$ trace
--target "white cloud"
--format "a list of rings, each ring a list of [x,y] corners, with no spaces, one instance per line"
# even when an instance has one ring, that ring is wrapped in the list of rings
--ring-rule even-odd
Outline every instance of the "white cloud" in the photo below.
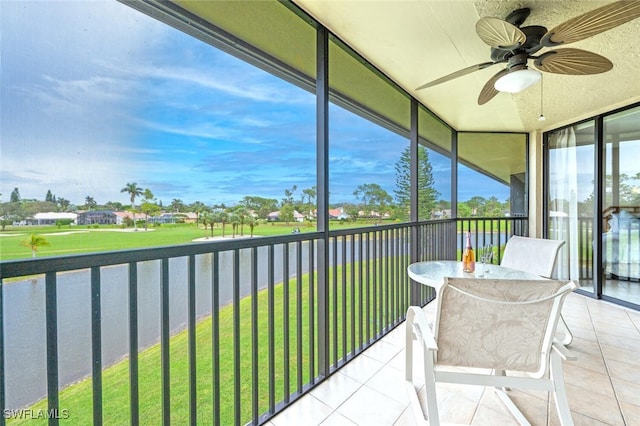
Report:
[[[374,170],[380,167],[379,163],[361,158],[357,158],[349,156],[340,157],[336,156],[330,156],[329,161],[333,168],[337,169],[341,169],[346,168],[351,173],[358,169],[368,170]]]
[[[65,198],[77,203],[82,202],[86,196],[93,196],[98,202],[119,201],[120,197],[119,190],[135,171],[134,165],[125,158],[100,157],[79,152],[73,153],[63,151],[47,157],[47,162],[56,166],[46,168],[46,173],[42,172],[41,162],[40,158],[28,158],[3,160],[2,177],[2,194],[8,194],[13,187],[18,187],[23,198],[30,198],[43,199],[48,189],[58,196]]]
[[[99,202],[128,200],[119,190],[129,181],[149,188],[160,198],[188,198],[199,194],[214,199],[212,186],[232,185],[234,191],[247,191],[246,173],[256,173],[255,185],[262,189],[265,173],[274,186],[288,187],[308,170],[315,174],[314,161],[295,157],[307,155],[315,136],[314,112],[315,97],[197,41],[185,43],[184,35],[116,1],[2,1],[2,5],[2,84],[0,180],[0,193],[7,194],[16,186],[24,198],[43,198],[47,190],[81,205],[87,195]],[[350,170],[375,170],[377,159],[372,155],[359,157],[352,154],[359,145],[350,145],[347,157],[335,160]],[[352,141],[362,144],[362,133],[354,128]],[[294,168],[305,166],[301,173]]]
[[[39,84],[28,89],[33,97],[43,110],[52,115],[59,116],[59,115],[80,117],[84,114],[94,114],[98,108],[104,113],[113,108],[114,112],[128,101],[127,93],[131,93],[131,83],[111,77],[101,76],[94,76],[83,79],[63,80],[44,75],[43,84]]]
[[[166,123],[155,122],[147,120],[135,120],[136,123],[152,131],[167,133],[178,135],[196,137],[208,139],[223,139],[233,137],[236,131],[227,127],[217,126],[213,124],[205,123],[200,123],[194,126],[185,126],[184,124]]]
[[[223,59],[217,63],[212,63],[210,68],[204,69],[198,69],[191,67],[169,66],[157,63],[139,64],[131,64],[125,68],[113,60],[100,62],[104,67],[114,69],[130,78],[145,80],[150,79],[183,83],[189,86],[197,85],[201,88],[223,93],[233,97],[252,101],[285,104],[308,104],[314,102],[307,94],[299,91],[282,91],[282,85],[274,82],[275,77],[269,75],[262,71],[244,66],[238,69],[237,60],[219,55],[218,59]]]
[[[2,71],[1,75],[2,113],[0,168],[2,172],[0,192],[7,195],[14,187],[19,187],[22,197],[42,199],[48,189],[79,204],[89,194],[101,202],[120,199],[119,189],[128,181],[135,178],[136,159],[141,153],[132,154],[126,150],[135,134],[128,118],[131,114],[130,96],[135,93],[135,82],[122,77],[121,73],[104,68],[95,58],[105,57],[124,66],[133,60],[139,60],[151,43],[161,40],[168,28],[120,3],[113,1],[2,1]]]

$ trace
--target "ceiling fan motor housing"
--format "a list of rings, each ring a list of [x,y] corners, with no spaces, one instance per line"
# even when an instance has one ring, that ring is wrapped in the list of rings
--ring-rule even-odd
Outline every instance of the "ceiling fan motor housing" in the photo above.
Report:
[[[510,57],[508,61],[507,68],[508,72],[514,71],[518,69],[526,68],[529,57],[527,53],[519,53]]]

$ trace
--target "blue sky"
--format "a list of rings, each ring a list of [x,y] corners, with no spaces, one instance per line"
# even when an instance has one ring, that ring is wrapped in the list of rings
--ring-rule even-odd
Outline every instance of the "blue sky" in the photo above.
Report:
[[[128,204],[128,196],[119,192],[128,182],[136,182],[141,188],[149,188],[165,205],[175,198],[188,202],[235,204],[248,194],[282,200],[285,190],[297,185],[297,200],[304,189],[315,186],[315,101],[314,96],[114,1],[2,1],[1,125],[0,190],[4,202],[16,186],[23,198],[43,199],[47,191],[81,205],[87,195],[99,202],[118,201]],[[330,132],[331,202],[353,201],[353,190],[363,183],[378,183],[392,195],[396,184],[394,166],[408,141],[332,105]],[[509,188],[483,180],[459,194],[462,200],[478,194],[506,199]],[[431,162],[439,191],[448,198],[449,161],[434,155]]]

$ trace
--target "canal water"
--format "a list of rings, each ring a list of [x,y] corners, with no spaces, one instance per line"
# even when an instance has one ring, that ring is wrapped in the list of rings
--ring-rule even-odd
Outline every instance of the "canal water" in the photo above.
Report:
[[[45,282],[44,276],[4,285],[4,312],[6,409],[15,409],[27,406],[46,396],[46,376]],[[61,388],[91,375],[91,312],[90,269],[58,274],[57,285],[59,383]],[[129,352],[128,265],[101,268],[102,357],[103,367],[127,358]],[[138,262],[138,322],[139,346],[141,350],[160,342],[161,261]],[[170,327],[172,334],[186,328],[188,311],[187,291],[187,257],[170,259],[169,268]],[[201,318],[211,314],[212,254],[196,256],[196,315]],[[233,252],[221,252],[219,256],[220,307],[231,303],[233,295]],[[251,250],[239,250],[240,290],[241,297],[250,294]],[[268,277],[268,247],[258,248],[258,285],[260,289],[266,288]],[[292,244],[289,250],[289,276],[297,274],[296,245]],[[309,271],[308,243],[302,246],[302,274]],[[274,265],[283,265],[283,246],[274,246]],[[275,283],[283,281],[283,269],[277,266],[273,271]]]

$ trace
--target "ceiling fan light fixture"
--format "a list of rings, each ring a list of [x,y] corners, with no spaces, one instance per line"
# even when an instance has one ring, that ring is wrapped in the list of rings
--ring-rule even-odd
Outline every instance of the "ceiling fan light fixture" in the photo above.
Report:
[[[537,83],[541,77],[541,73],[535,70],[526,68],[528,69],[521,69],[507,73],[496,81],[494,85],[495,89],[502,92],[517,93]]]

